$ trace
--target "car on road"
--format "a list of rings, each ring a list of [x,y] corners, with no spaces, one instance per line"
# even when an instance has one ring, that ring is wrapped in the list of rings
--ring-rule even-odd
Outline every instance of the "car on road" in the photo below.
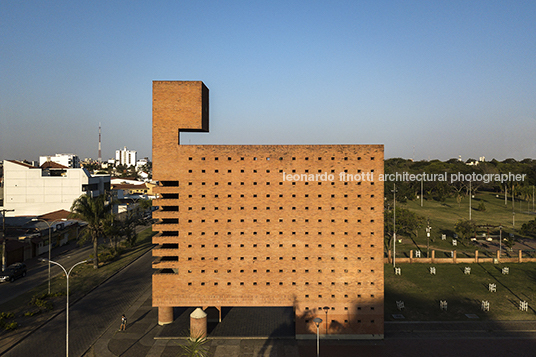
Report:
[[[5,282],[7,281],[12,282],[17,278],[26,276],[27,270],[27,266],[23,263],[15,263],[7,267],[5,271],[0,272],[0,282]]]

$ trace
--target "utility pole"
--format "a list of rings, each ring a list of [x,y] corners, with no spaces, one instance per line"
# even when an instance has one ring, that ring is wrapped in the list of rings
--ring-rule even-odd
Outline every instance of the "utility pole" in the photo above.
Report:
[[[421,179],[421,207],[423,207],[423,179]]]
[[[396,267],[396,185],[394,182],[394,188],[392,192],[393,192],[394,196],[393,218],[393,267]]]
[[[499,259],[501,258],[502,250],[502,224],[500,224],[499,227],[500,231],[499,246]]]
[[[11,212],[15,210],[13,209],[9,210],[5,209],[1,209],[3,210],[0,210],[2,213],[2,243],[2,270],[4,271],[6,268],[6,238],[5,219],[5,212]]]
[[[428,216],[427,222],[427,226],[426,230],[427,236],[427,259],[430,255],[429,254],[429,246],[430,236],[431,228],[429,224],[429,218]]]
[[[511,228],[515,229],[515,198],[514,191],[514,187],[513,185],[511,197],[512,197],[512,207],[513,223],[513,227]]]
[[[471,203],[472,205],[472,182],[470,179],[469,194],[469,220],[473,219],[472,218]]]

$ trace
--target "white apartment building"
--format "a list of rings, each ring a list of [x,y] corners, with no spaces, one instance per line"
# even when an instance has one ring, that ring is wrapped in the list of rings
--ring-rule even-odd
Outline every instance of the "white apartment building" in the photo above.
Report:
[[[54,162],[67,167],[74,168],[80,168],[80,160],[78,156],[73,154],[56,154],[53,156],[40,156],[39,161],[39,166],[42,166],[45,162],[49,161]]]
[[[6,213],[6,216],[40,215],[59,210],[65,210],[70,211],[73,202],[84,193],[97,196],[110,189],[110,176],[92,176],[86,168],[71,168],[55,163],[46,163],[41,167],[36,167],[20,162],[9,160],[4,160],[4,180],[3,184],[4,196],[4,209],[14,209],[15,211]]]
[[[132,150],[128,150],[125,146],[124,149],[120,150],[116,150],[116,155],[115,162],[116,160],[116,165],[135,166],[137,161],[137,152]]]
[[[136,169],[138,170],[142,168],[143,166],[148,164],[148,162],[149,162],[147,158],[143,158],[143,159],[138,160],[136,164]]]

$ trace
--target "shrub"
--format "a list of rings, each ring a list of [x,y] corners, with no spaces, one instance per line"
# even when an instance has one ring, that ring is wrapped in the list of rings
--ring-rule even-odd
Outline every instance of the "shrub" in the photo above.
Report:
[[[6,331],[13,330],[17,329],[18,327],[18,323],[15,321],[11,321],[13,322],[5,323],[4,328]]]
[[[2,312],[0,314],[0,320],[3,319],[10,319],[14,318],[14,313],[10,313]]]
[[[32,311],[28,311],[24,313],[25,318],[26,317],[30,317],[41,313],[41,310],[36,310]]]
[[[44,296],[45,297],[49,295],[45,293],[45,294],[38,295],[34,295],[31,300],[29,304],[40,308],[41,309],[48,310],[52,310],[53,306],[52,302],[45,300]]]

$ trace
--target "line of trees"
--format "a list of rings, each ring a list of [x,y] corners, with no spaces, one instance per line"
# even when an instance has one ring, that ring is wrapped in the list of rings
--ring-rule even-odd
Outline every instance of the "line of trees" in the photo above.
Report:
[[[501,162],[494,159],[488,162],[480,162],[476,165],[469,165],[457,159],[451,159],[444,162],[439,160],[423,161],[415,161],[399,158],[385,160],[384,173],[389,174],[402,173],[406,172],[410,174],[447,174],[448,181],[422,181],[423,196],[429,199],[443,201],[447,198],[454,197],[459,204],[470,193],[474,194],[479,191],[506,192],[519,200],[532,201],[534,190],[533,186],[536,185],[536,160],[528,159],[517,161],[513,159],[507,159]],[[396,197],[398,202],[404,202],[408,200],[415,200],[421,193],[421,181],[398,181],[392,182],[385,181],[385,195],[388,203],[393,201],[393,183],[396,183],[397,193]],[[493,175],[500,174],[526,175],[524,181],[510,181],[502,183],[494,180],[489,182],[479,181],[458,181],[450,182],[451,175],[460,173],[464,175],[471,174],[482,175],[489,174]],[[476,160],[469,159],[468,162],[475,162]]]
[[[494,160],[487,162],[480,162],[476,165],[466,165],[477,160],[469,159],[466,163],[454,158],[444,162],[437,160],[415,162],[409,159],[393,158],[385,160],[384,171],[386,175],[399,173],[401,178],[404,173],[416,175],[426,173],[430,176],[435,174],[446,175],[448,181],[385,181],[385,205],[384,228],[387,248],[391,246],[393,227],[393,184],[396,184],[396,201],[403,203],[409,200],[416,200],[422,192],[424,197],[442,202],[449,198],[455,198],[459,206],[465,197],[480,191],[503,193],[518,200],[532,201],[535,190],[536,180],[536,160],[528,159],[517,161],[513,159],[507,159],[501,162]],[[425,224],[425,218],[407,209],[396,207],[396,234],[408,237],[418,237],[419,230],[423,229]],[[458,180],[450,182],[451,175],[472,175],[474,172],[476,176],[502,174],[525,175],[525,181],[509,181],[501,183],[493,180],[488,182]],[[474,236],[477,229],[475,222],[467,220],[459,220],[454,228],[460,239],[467,240]],[[536,237],[536,219],[523,225],[521,231]],[[481,202],[477,210],[486,211],[485,204]]]
[[[143,218],[131,211],[127,212],[125,216],[120,218],[118,215],[112,213],[113,205],[116,203],[111,199],[109,194],[105,194],[94,197],[84,194],[73,202],[71,209],[71,217],[79,219],[87,223],[82,235],[80,242],[91,241],[93,246],[93,265],[94,269],[98,269],[99,263],[99,257],[98,253],[99,245],[99,239],[103,238],[109,242],[110,246],[114,253],[118,253],[118,246],[121,239],[125,240],[127,246],[134,246],[137,238],[136,227],[146,223]],[[151,207],[151,200],[142,200],[137,203],[143,211]]]

